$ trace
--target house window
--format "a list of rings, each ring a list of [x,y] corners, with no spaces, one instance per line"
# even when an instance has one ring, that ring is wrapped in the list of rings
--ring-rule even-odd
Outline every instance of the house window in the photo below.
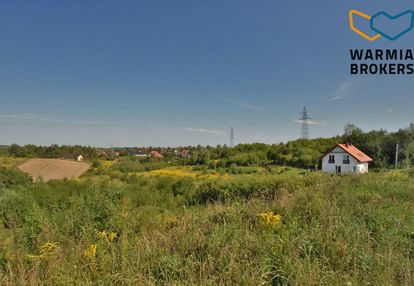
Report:
[[[328,163],[333,164],[335,163],[335,156],[333,155],[329,155]]]
[[[346,155],[346,153],[343,157],[343,164],[350,164],[350,160],[349,155]]]

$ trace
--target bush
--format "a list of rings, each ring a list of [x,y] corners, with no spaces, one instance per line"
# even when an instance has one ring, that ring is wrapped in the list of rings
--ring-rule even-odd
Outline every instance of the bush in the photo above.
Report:
[[[9,188],[14,186],[27,185],[30,181],[31,183],[31,178],[26,174],[17,169],[0,167],[0,190],[2,187]]]

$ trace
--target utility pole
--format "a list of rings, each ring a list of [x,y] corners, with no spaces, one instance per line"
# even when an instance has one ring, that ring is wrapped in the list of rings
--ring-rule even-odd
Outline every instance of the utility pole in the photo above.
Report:
[[[399,145],[397,142],[396,146],[395,157],[395,169],[399,168],[398,167],[398,157],[399,149]]]

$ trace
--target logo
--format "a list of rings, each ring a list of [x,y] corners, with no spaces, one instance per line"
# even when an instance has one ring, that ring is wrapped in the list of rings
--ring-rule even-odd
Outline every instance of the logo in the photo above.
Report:
[[[408,10],[393,16],[383,11],[381,11],[371,16],[356,10],[351,10],[349,13],[349,22],[351,30],[364,38],[369,41],[374,41],[382,37],[383,37],[391,41],[394,41],[411,31],[414,27],[414,10]],[[370,28],[374,35],[370,36],[359,29],[355,27],[354,20],[354,15],[357,15],[370,21]],[[388,29],[392,26],[397,26],[395,24],[400,24],[399,27],[392,29]]]

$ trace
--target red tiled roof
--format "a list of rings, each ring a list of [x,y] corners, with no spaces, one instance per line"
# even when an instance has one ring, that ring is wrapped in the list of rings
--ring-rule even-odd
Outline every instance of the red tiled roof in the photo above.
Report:
[[[151,151],[150,153],[152,157],[159,158],[163,158],[163,156],[160,152],[156,151]]]
[[[347,143],[348,144],[340,144],[336,145],[338,146],[357,160],[362,163],[372,162],[374,160],[367,155],[351,144]]]

